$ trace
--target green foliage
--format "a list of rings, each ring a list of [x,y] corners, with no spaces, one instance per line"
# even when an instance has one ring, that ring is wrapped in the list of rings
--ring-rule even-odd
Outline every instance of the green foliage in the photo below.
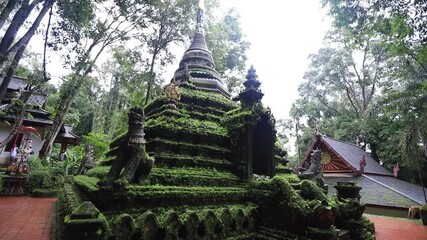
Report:
[[[64,179],[61,172],[59,172],[53,169],[49,170],[41,171],[31,171],[28,176],[27,187],[27,189],[29,193],[33,193],[36,189],[43,189],[52,190],[57,189],[62,187],[64,183]]]
[[[375,226],[373,222],[372,222],[367,218],[363,216],[361,220],[363,225],[363,239],[369,240],[373,240],[376,239],[375,236]]]
[[[76,174],[82,161],[84,157],[85,152],[84,147],[83,145],[79,145],[77,146],[69,147],[67,151],[67,158],[66,158],[62,161],[52,161],[51,164],[54,169],[58,169],[63,172],[64,175],[72,175]]]
[[[207,44],[212,52],[217,71],[224,77],[227,88],[231,93],[238,93],[242,86],[242,79],[244,79],[244,72],[245,64],[247,59],[246,52],[249,48],[250,44],[245,38],[240,25],[240,18],[235,9],[230,9],[222,16],[209,22],[207,33]]]
[[[29,164],[31,171],[48,171],[50,169],[50,165],[49,162],[44,159],[39,159],[35,157],[31,156],[29,160]]]
[[[86,144],[91,144],[93,147],[93,155],[95,160],[99,160],[104,158],[106,153],[107,152],[109,147],[108,144],[109,140],[105,134],[99,133],[91,132],[87,135],[83,137],[83,142]]]

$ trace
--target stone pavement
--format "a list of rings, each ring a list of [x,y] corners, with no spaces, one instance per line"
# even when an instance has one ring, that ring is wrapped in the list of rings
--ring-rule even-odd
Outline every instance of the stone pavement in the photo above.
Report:
[[[410,220],[399,218],[394,218],[374,215],[364,214],[368,219],[374,222],[375,226],[376,232],[375,231],[376,240],[427,240],[427,226],[423,226],[420,220]]]
[[[0,240],[7,240],[47,240],[51,240],[52,218],[54,204],[57,198],[32,198],[23,196],[19,197],[0,196]]]

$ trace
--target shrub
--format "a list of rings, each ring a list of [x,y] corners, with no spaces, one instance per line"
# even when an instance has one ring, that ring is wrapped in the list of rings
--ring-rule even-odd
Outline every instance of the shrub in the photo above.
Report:
[[[60,172],[52,170],[48,170],[46,171],[33,171],[29,174],[27,184],[27,189],[29,193],[33,193],[36,189],[49,189],[51,190],[59,188],[63,185],[64,179]]]

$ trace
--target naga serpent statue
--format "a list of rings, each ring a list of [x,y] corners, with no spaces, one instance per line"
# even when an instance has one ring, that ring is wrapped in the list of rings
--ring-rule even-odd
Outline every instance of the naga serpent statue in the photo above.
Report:
[[[113,181],[121,178],[130,182],[135,182],[142,177],[147,176],[151,170],[154,164],[154,159],[147,154],[145,149],[144,128],[144,110],[141,108],[131,108],[129,114],[128,127],[128,131],[122,140],[118,148],[118,152],[115,160],[110,170],[107,175],[107,181]]]

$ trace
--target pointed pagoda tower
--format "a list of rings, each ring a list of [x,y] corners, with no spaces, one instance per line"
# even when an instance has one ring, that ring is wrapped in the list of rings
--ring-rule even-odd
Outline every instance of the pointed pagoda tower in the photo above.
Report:
[[[254,104],[260,102],[260,101],[264,95],[260,90],[259,87],[261,84],[258,79],[258,77],[254,68],[252,64],[251,66],[246,77],[246,81],[242,84],[245,86],[245,90],[239,94],[239,98],[243,106],[249,106]]]
[[[212,55],[207,46],[204,31],[204,13],[205,9],[203,0],[199,0],[199,4],[197,18],[196,32],[189,48],[185,52],[174,75],[172,80],[183,82],[192,82],[196,88],[201,90],[218,92],[229,98],[230,94],[224,85],[219,74],[215,69],[215,64]]]

